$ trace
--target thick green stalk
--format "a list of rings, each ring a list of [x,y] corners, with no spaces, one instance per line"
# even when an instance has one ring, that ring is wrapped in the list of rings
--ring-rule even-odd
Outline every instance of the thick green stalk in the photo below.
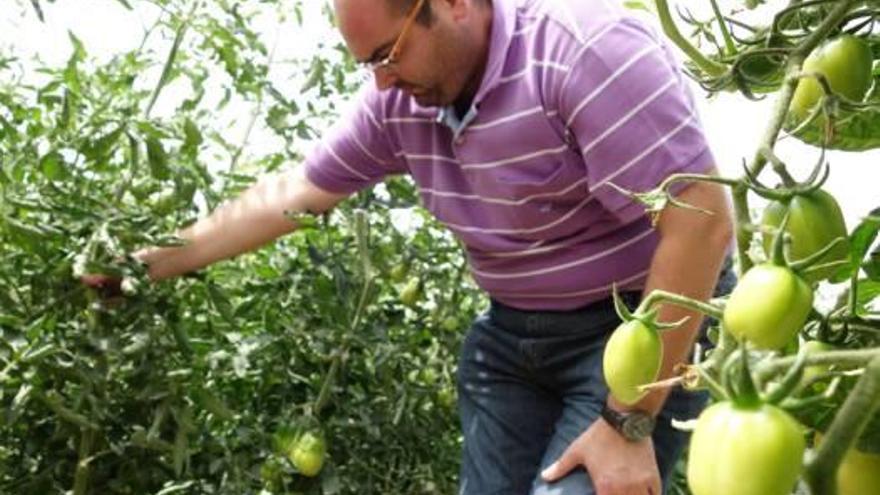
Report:
[[[733,55],[737,53],[736,46],[728,28],[727,23],[718,5],[717,0],[710,0],[711,5],[724,41],[728,56],[729,55]]]
[[[88,489],[90,470],[89,465],[91,453],[95,438],[95,431],[90,429],[83,429],[81,432],[81,439],[79,447],[77,465],[74,476],[73,495],[87,495]]]
[[[814,455],[806,464],[804,476],[812,495],[837,495],[836,484],[836,472],[847,451],[852,447],[880,406],[880,356],[876,356],[868,365],[863,374],[837,414]]]
[[[682,35],[672,18],[667,0],[655,0],[656,9],[664,32],[668,38],[672,41],[702,70],[712,76],[719,76],[726,71],[726,67],[722,64],[713,61],[705,56],[702,52],[692,45],[688,39]]]
[[[685,296],[661,290],[654,290],[646,297],[640,306],[639,312],[646,311],[658,303],[667,303],[696,311],[717,319],[721,319],[723,315],[723,309],[708,303]]]
[[[182,20],[175,33],[175,37],[168,55],[158,82],[152,93],[151,97],[144,114],[147,119],[151,111],[157,100],[159,95],[164,88],[168,81],[178,53],[186,32],[189,26],[189,22],[198,6],[200,2],[193,2],[192,7],[186,19]]]
[[[806,365],[838,365],[843,368],[856,368],[864,366],[868,363],[880,357],[880,347],[876,348],[851,350],[841,350],[818,352],[808,354],[804,361]],[[783,372],[793,366],[798,356],[787,356],[767,360],[758,365],[756,373],[760,381],[765,381],[774,375]]]

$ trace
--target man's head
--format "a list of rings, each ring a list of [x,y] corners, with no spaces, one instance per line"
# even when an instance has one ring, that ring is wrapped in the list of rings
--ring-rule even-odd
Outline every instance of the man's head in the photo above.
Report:
[[[445,106],[463,98],[471,98],[479,85],[488,52],[491,23],[490,0],[333,0],[340,31],[355,59],[368,65],[378,65],[374,71],[377,86],[381,89],[397,87],[414,96],[417,102],[424,106]]]

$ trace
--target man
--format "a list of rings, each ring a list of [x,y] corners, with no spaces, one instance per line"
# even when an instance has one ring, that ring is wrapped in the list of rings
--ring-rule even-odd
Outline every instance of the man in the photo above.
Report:
[[[261,181],[242,196],[179,234],[190,242],[183,247],[152,249],[140,254],[154,280],[181,274],[260,246],[296,228],[283,212],[324,212],[352,193],[381,181],[386,175],[408,173],[413,177],[425,206],[451,229],[465,244],[475,281],[493,298],[490,311],[475,322],[465,341],[459,365],[459,396],[464,445],[460,484],[462,494],[660,494],[685,438],[668,424],[671,417],[694,417],[703,405],[703,397],[686,392],[655,392],[628,408],[608,397],[600,369],[603,344],[617,323],[609,302],[612,284],[637,295],[658,288],[705,300],[711,295],[732,236],[726,197],[720,187],[698,182],[678,192],[682,201],[713,211],[712,215],[667,208],[653,230],[641,207],[614,186],[636,191],[649,190],[673,172],[710,173],[714,167],[683,77],[661,38],[610,0],[334,0],[339,28],[353,56],[373,72],[376,84],[363,90],[353,111],[330,132],[299,169]],[[701,319],[677,307],[663,307],[660,319],[668,321],[694,316],[678,330],[664,333],[664,375],[670,375],[673,365],[687,359]],[[658,419],[652,436],[650,418]]]

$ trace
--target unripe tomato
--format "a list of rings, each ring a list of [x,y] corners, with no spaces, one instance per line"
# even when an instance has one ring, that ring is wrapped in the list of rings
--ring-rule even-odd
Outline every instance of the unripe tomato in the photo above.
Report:
[[[393,282],[399,283],[404,281],[409,271],[408,266],[404,263],[400,263],[392,268],[390,272],[390,277]]]
[[[453,316],[448,316],[442,321],[441,326],[442,329],[451,332],[459,330],[459,319]]]
[[[846,453],[837,471],[837,495],[875,495],[880,494],[880,455],[863,452],[853,447]],[[817,432],[816,439],[817,444],[821,441],[821,437]]]
[[[797,334],[804,324],[812,308],[813,292],[809,285],[788,268],[767,263],[752,267],[740,280],[729,297],[723,315],[724,328],[737,338],[746,339],[761,349],[780,349],[786,346]]]
[[[858,37],[851,35],[843,35],[827,41],[812,52],[803,63],[802,72],[816,72],[824,75],[833,91],[851,100],[859,102],[864,98],[872,83],[872,52],[869,45]],[[799,81],[791,102],[790,111],[797,120],[801,120],[808,116],[813,107],[818,103],[823,93],[822,87],[815,78],[805,77]]]
[[[326,452],[326,445],[324,439],[318,434],[311,432],[306,432],[301,435],[292,446],[288,453],[288,457],[299,473],[308,477],[315,477],[321,470],[324,463]]]
[[[605,347],[603,358],[603,368],[604,376],[610,392],[615,399],[628,406],[639,401],[647,392],[638,391],[638,387],[655,381],[660,369],[662,358],[662,343],[657,330],[649,327],[639,320],[632,320],[622,324],[614,331]]]
[[[880,494],[880,455],[864,453],[856,449],[851,449],[846,454],[837,472],[838,495],[875,495]]]
[[[414,306],[420,297],[421,289],[421,280],[417,277],[411,277],[407,283],[401,291],[399,296],[402,303],[407,306]]]
[[[830,194],[822,190],[818,190],[806,195],[797,195],[788,202],[772,201],[763,212],[762,225],[766,227],[763,237],[763,244],[766,253],[770,254],[774,235],[773,232],[779,228],[786,214],[790,214],[785,231],[792,237],[788,252],[790,261],[797,261],[818,252],[839,237],[847,238],[847,230],[842,212],[835,198]],[[849,241],[839,243],[828,253],[819,260],[817,264],[825,264],[849,259]],[[841,266],[831,266],[823,269],[806,273],[804,277],[808,282],[816,282],[830,278]]]
[[[787,495],[791,494],[800,475],[805,444],[802,428],[790,415],[775,406],[764,404],[749,408],[737,406],[726,401],[714,404],[705,410],[699,417],[691,437],[687,473],[688,484],[694,495]]]

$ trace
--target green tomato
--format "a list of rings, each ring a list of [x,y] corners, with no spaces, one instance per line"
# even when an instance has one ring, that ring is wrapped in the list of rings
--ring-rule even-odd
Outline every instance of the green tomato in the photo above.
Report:
[[[851,449],[846,454],[837,472],[838,495],[875,495],[880,494],[880,455],[864,453],[856,449]]]
[[[454,389],[450,386],[442,386],[437,392],[437,400],[440,405],[445,408],[450,410],[454,408],[456,404],[456,395]]]
[[[453,316],[448,316],[442,321],[441,326],[443,330],[451,332],[459,330],[459,319]]]
[[[779,228],[786,214],[790,214],[786,229],[791,238],[788,254],[790,261],[797,261],[816,253],[839,237],[848,238],[844,217],[836,200],[832,195],[822,190],[818,190],[806,195],[797,195],[788,202],[772,201],[763,212],[762,225],[766,228],[763,237],[763,244],[766,253],[771,253],[774,232]],[[848,260],[850,250],[849,241],[838,243],[833,249],[819,260],[818,265]],[[804,277],[809,283],[829,279],[841,266],[830,266],[817,270],[807,272]]]
[[[752,267],[737,284],[727,302],[723,315],[724,328],[739,339],[747,339],[758,348],[777,350],[789,344],[803,326],[812,308],[813,292],[809,285],[788,268],[766,263]]]
[[[827,41],[811,53],[804,62],[802,72],[816,72],[824,75],[834,92],[856,102],[862,101],[871,85],[873,56],[870,46],[858,37],[851,35],[843,35]],[[791,114],[798,120],[805,119],[824,93],[816,78],[805,77],[800,80],[793,96],[790,107]]]
[[[399,296],[401,301],[404,305],[412,307],[416,304],[421,294],[421,280],[417,277],[411,277],[407,283],[401,291]]]
[[[409,267],[404,263],[400,263],[392,268],[390,272],[390,277],[393,282],[400,283],[404,281],[409,271]]]
[[[805,443],[802,428],[790,415],[775,406],[764,404],[751,408],[739,407],[730,402],[719,402],[706,409],[699,417],[691,437],[687,473],[688,484],[694,495],[790,495],[793,490],[801,472]]]
[[[309,477],[313,477],[318,475],[322,468],[325,460],[326,450],[326,445],[324,439],[320,434],[312,432],[306,432],[301,435],[291,447],[288,453],[288,458],[300,474]]]
[[[880,455],[866,453],[852,447],[845,455],[840,464],[836,475],[837,481],[837,495],[877,495],[880,491]],[[821,443],[821,435],[816,433],[816,444]]]
[[[614,331],[605,347],[603,358],[603,370],[605,379],[612,397],[624,404],[631,405],[639,401],[647,392],[639,391],[638,387],[656,381],[660,369],[662,358],[662,344],[658,331],[637,320],[632,320],[622,324]]]

